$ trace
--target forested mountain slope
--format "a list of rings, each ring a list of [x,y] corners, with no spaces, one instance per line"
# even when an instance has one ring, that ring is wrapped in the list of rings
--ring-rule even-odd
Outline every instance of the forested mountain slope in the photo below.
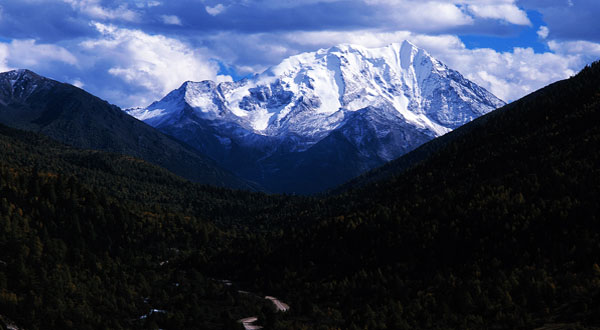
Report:
[[[28,329],[165,328],[235,329],[239,318],[256,315],[266,329],[531,329],[547,325],[563,324],[562,329],[597,329],[600,325],[600,158],[600,63],[596,63],[569,80],[556,83],[485,117],[422,160],[391,177],[319,199],[246,193],[186,184],[162,170],[131,158],[69,149],[33,134],[4,129],[0,135],[4,156],[0,161],[0,308],[2,315]],[[269,304],[239,290],[278,297],[290,306],[290,312],[276,314]],[[97,168],[84,161],[89,155],[109,160]],[[223,278],[233,281],[233,287],[222,284]],[[124,173],[155,173],[130,177]],[[72,152],[74,157],[53,156]]]
[[[242,297],[234,301],[229,298],[230,290],[203,271],[184,272],[178,264],[192,253],[197,257],[207,258],[227,248],[236,235],[247,233],[246,226],[274,225],[276,219],[285,219],[284,212],[300,213],[296,208],[307,208],[300,199],[287,197],[235,191],[190,183],[159,167],[129,156],[77,149],[63,145],[43,136],[10,128],[0,125],[0,290],[0,322],[4,317],[26,329],[88,329],[153,328],[158,317],[170,328],[231,328],[235,318],[259,311],[266,303]],[[168,321],[160,313],[139,319],[154,309],[172,310],[177,307],[181,312],[169,315]]]
[[[74,86],[49,79],[38,75],[28,70],[16,70],[0,73],[0,123],[17,128],[40,133],[67,144],[80,148],[100,150],[124,154],[143,159],[168,169],[174,173],[193,181],[232,188],[253,189],[255,185],[248,183],[216,165],[211,159],[199,153],[192,148],[123,113],[119,108]]]

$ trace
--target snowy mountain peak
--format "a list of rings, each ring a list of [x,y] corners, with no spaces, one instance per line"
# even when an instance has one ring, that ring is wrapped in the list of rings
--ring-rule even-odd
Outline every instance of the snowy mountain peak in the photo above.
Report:
[[[400,54],[401,64],[402,68],[407,68],[413,65],[414,60],[416,56],[419,52],[419,49],[415,46],[407,41],[405,41],[402,45],[400,49]],[[394,48],[396,47],[391,47]]]
[[[377,159],[373,164],[392,159],[430,139],[443,134],[504,104],[500,99],[465,78],[410,42],[405,41],[378,48],[368,48],[356,45],[345,44],[293,56],[253,77],[236,82],[215,83],[211,81],[187,82],[160,100],[143,109],[128,109],[128,113],[193,145],[219,159],[221,151],[215,151],[220,146],[231,151],[236,145],[258,149],[263,158],[278,154],[306,152],[333,134],[342,134],[362,157]],[[189,135],[198,135],[199,130],[208,137],[199,140]],[[208,148],[208,139],[214,139],[214,147]]]
[[[19,100],[23,100],[30,96],[34,91],[41,87],[44,87],[50,84],[55,84],[50,80],[38,75],[30,70],[24,69],[19,69],[6,72],[0,73],[0,101],[9,99]]]
[[[346,44],[290,57],[259,75],[241,82],[217,84],[211,81],[187,82],[160,101],[152,104],[145,110],[130,110],[131,114],[154,125],[160,125],[167,115],[180,112],[187,106],[191,107],[200,118],[215,120],[221,119],[239,122],[244,127],[258,134],[276,136],[290,132],[301,134],[306,131],[306,120],[310,121],[312,132],[329,131],[343,122],[344,116],[335,113],[357,110],[386,103],[392,105],[401,117],[421,127],[430,129],[439,135],[497,107],[503,103],[479,87],[476,95],[468,95],[470,99],[477,97],[487,105],[474,108],[474,113],[456,117],[450,108],[446,111],[442,109],[443,115],[432,118],[427,114],[432,94],[436,93],[435,80],[446,79],[453,74],[458,77],[450,87],[459,95],[466,94],[461,90],[473,86],[464,86],[468,81],[455,72],[450,72],[447,67],[408,41],[380,48],[370,49],[360,46]],[[304,106],[312,109],[308,119],[305,113],[301,122],[294,120],[293,116],[302,114]],[[317,127],[320,123],[324,125],[321,130]]]
[[[25,79],[43,79],[42,77],[31,71],[27,69],[15,69],[17,70],[13,70],[5,72],[0,74],[1,75],[10,79],[18,80]]]

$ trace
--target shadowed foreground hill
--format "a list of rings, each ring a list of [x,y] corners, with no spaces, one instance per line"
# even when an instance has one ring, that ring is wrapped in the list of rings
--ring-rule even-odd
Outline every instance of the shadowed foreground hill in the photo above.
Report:
[[[212,329],[234,325],[231,315],[242,317],[247,313],[258,313],[266,303],[243,297],[231,301],[223,284],[181,264],[192,253],[205,259],[224,249],[228,249],[234,236],[247,232],[242,226],[274,223],[278,219],[292,218],[282,213],[298,214],[308,206],[301,199],[225,189],[191,183],[159,167],[129,156],[68,147],[41,135],[0,125],[0,279],[0,329],[7,319],[26,329],[87,329],[154,328],[157,315],[140,318],[156,308],[181,309],[181,314],[160,323],[170,328],[193,328]],[[181,283],[181,287],[174,287],[174,282]]]
[[[18,70],[0,73],[0,123],[13,127],[43,134],[59,141],[79,148],[100,150],[128,155],[142,159],[168,169],[174,173],[196,182],[241,189],[253,189],[254,186],[219,167],[209,158],[200,154],[192,148],[123,113],[120,109],[76,87],[46,78],[27,70]]]
[[[139,169],[156,173],[132,178],[113,159],[94,171],[77,156],[53,170],[42,165],[55,162],[43,142],[3,133],[5,156],[0,161],[0,314],[29,329],[164,328],[236,329],[236,319],[255,315],[266,329],[526,329],[545,328],[596,329],[600,326],[600,113],[600,63],[596,63],[569,80],[558,82],[473,122],[410,166],[337,195],[314,199],[214,190],[189,184],[180,188],[163,170]],[[277,297],[290,306],[290,312],[277,313],[263,300],[237,290]],[[223,285],[220,279],[232,280],[234,287]],[[160,310],[142,319],[153,309]]]

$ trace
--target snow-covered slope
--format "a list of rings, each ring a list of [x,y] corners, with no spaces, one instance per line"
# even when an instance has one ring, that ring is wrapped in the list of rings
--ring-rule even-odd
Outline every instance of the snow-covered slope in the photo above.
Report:
[[[275,191],[298,192],[313,192],[342,182],[361,172],[400,156],[426,141],[446,133],[504,104],[501,100],[432,57],[425,51],[407,41],[381,48],[372,49],[351,45],[343,45],[291,57],[261,74],[241,81],[216,84],[212,81],[188,82],[148,107],[126,110],[129,114],[190,144],[214,158],[228,168],[249,179],[259,181]],[[323,149],[325,143],[339,159],[333,162],[324,150],[315,155],[313,148]],[[304,177],[302,173],[314,173],[314,163],[318,163],[320,176],[315,178]],[[314,183],[304,184],[307,179],[319,181]],[[295,181],[302,181],[301,190]],[[346,169],[340,170],[340,163]]]
[[[6,72],[0,74],[0,102],[10,99],[23,100],[28,97],[39,88],[45,89],[50,88],[56,84],[50,80],[40,76],[33,72],[25,69],[19,69]]]

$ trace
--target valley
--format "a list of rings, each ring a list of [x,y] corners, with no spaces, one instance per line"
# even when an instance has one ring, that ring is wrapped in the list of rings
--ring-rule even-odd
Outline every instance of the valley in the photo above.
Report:
[[[2,315],[24,329],[59,328],[168,328],[241,329],[240,319],[255,315],[264,329],[358,329],[537,328],[552,324],[570,324],[583,330],[598,327],[600,280],[600,237],[597,230],[600,177],[598,169],[600,65],[594,62],[572,78],[551,85],[477,119],[360,178],[334,194],[309,197],[248,192],[191,183],[155,165],[128,156],[75,148],[34,133],[1,126],[0,199],[0,306]],[[224,278],[259,296],[257,300],[214,279]],[[277,312],[269,294],[292,306],[286,313]],[[152,309],[169,311],[138,319]]]
[[[0,0],[0,330],[600,330],[600,19],[600,1],[582,0],[176,0]]]

